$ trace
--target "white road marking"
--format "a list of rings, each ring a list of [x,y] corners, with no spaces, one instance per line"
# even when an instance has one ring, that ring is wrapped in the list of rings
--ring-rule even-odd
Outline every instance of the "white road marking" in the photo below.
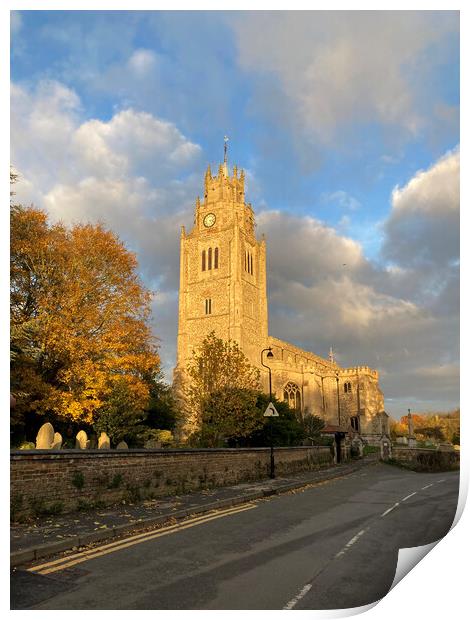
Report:
[[[312,583],[308,584],[306,584],[300,591],[297,595],[286,604],[283,609],[285,610],[289,610],[294,608],[297,603],[305,596],[312,587]]]
[[[313,586],[313,583],[308,583],[299,591],[297,595],[288,602],[283,608],[285,610],[290,610],[294,608],[297,604],[310,590]],[[363,534],[367,532],[369,528],[368,527],[359,532],[344,546],[342,550],[335,555],[335,559],[345,554],[350,547],[356,543]]]
[[[382,513],[381,517],[383,517],[385,516],[398,506],[399,506],[399,501],[392,506],[392,507],[388,509],[383,513]]]
[[[445,479],[440,479],[442,480],[438,480],[437,483],[445,482]]]
[[[335,559],[345,554],[348,549],[354,544],[355,544],[360,537],[366,532],[368,528],[367,528],[363,530],[362,530],[357,534],[344,546],[342,550],[335,555]]]
[[[302,598],[309,592],[313,585],[313,583],[309,583],[304,586],[294,598],[289,601],[283,609],[288,610],[293,609]],[[359,539],[369,528],[366,528],[357,534],[335,555],[335,559],[344,555],[350,547],[356,543]],[[397,507],[398,507],[400,503],[405,501],[418,493],[417,491],[408,495],[385,511],[380,517],[384,517]],[[432,482],[431,484],[425,486],[420,490],[424,490],[434,485]],[[445,479],[441,479],[435,483],[445,482]],[[359,474],[362,476],[366,474]]]

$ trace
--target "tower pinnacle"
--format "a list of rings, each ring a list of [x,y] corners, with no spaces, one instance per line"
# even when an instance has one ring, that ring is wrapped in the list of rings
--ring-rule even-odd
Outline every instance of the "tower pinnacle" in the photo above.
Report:
[[[334,354],[333,347],[330,347],[329,356],[329,360],[331,363],[335,363],[335,358]]]

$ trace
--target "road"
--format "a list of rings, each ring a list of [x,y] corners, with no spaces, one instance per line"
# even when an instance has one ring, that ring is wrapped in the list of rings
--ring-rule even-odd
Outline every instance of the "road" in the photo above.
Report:
[[[77,552],[54,562],[42,562],[29,570],[15,571],[12,576],[12,609],[323,609],[347,608],[368,604],[382,598],[388,591],[393,581],[399,548],[428,544],[444,536],[452,524],[458,500],[459,473],[420,474],[377,463],[353,474],[302,490],[191,519],[183,523],[95,548],[88,556]]]

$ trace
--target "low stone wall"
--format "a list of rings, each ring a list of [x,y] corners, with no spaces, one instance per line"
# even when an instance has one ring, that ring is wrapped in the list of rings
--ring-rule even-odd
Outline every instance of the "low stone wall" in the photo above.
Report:
[[[460,464],[460,453],[457,451],[444,451],[427,448],[411,448],[394,445],[392,449],[392,461],[396,461],[417,471],[425,471],[429,472],[436,471],[445,471],[459,468]]]
[[[12,451],[10,456],[11,466],[11,511],[13,520],[22,520],[31,516],[53,514],[109,505],[123,501],[132,502],[244,482],[269,477],[270,452],[268,448],[245,449],[166,450],[59,450]],[[280,475],[317,469],[331,465],[333,460],[329,446],[275,448],[276,475]]]

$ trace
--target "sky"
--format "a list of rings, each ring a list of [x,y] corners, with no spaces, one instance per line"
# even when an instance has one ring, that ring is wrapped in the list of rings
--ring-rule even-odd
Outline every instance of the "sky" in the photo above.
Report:
[[[412,411],[446,411],[459,405],[459,115],[459,13],[454,11],[314,11],[238,12],[144,11],[13,11],[11,15],[11,162],[20,175],[16,200],[45,209],[53,222],[100,221],[118,234],[137,255],[142,279],[154,291],[152,320],[166,376],[170,381],[176,350],[180,226],[191,227],[196,196],[203,193],[203,175],[208,163],[215,167],[223,157],[223,136],[229,135],[229,163],[246,170],[246,192],[257,216],[257,234],[267,238],[269,318],[270,334],[326,357],[331,345],[341,366],[368,365],[379,370],[386,411],[396,417]]]

